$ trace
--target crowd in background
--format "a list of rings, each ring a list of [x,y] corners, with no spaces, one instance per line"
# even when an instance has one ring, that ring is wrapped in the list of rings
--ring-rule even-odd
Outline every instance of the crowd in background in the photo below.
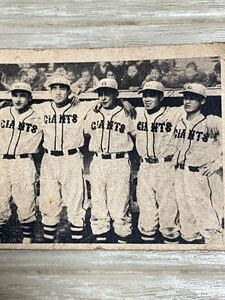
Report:
[[[18,80],[31,84],[33,90],[45,90],[48,78],[53,74],[65,76],[70,80],[72,89],[75,93],[90,92],[96,86],[97,82],[103,78],[112,78],[116,79],[120,90],[136,90],[144,85],[148,81],[155,80],[159,81],[167,88],[181,88],[186,83],[200,83],[208,87],[213,87],[220,86],[221,82],[221,67],[219,61],[211,61],[211,68],[201,65],[199,68],[197,61],[189,61],[181,67],[174,58],[164,60],[121,61],[89,63],[74,63],[36,64],[22,64],[0,65],[0,90],[9,90],[12,83]]]

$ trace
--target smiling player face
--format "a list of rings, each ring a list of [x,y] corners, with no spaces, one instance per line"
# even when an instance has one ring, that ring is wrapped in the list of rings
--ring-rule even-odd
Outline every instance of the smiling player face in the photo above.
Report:
[[[151,90],[147,90],[143,92],[143,100],[144,106],[146,110],[151,110],[159,108],[160,104],[160,93],[159,95],[158,91]]]
[[[99,102],[101,103],[103,107],[107,108],[111,108],[109,107],[113,106],[114,94],[113,90],[108,88],[103,88],[105,89],[100,89],[98,93],[99,98]]]
[[[28,92],[24,91],[19,91],[21,90],[15,91],[17,90],[13,91],[12,92],[12,101],[14,106],[16,110],[20,112],[21,111],[25,110],[28,106],[29,104],[29,100],[30,96]]]
[[[51,86],[51,95],[53,100],[56,104],[57,105],[64,105],[62,104],[67,103],[69,94],[70,92],[69,88],[65,85],[59,84],[55,84]]]
[[[200,111],[202,106],[205,102],[205,99],[200,96],[196,95],[198,94],[192,93],[187,92],[185,93],[184,94],[184,98],[183,102],[184,104],[184,108],[187,113],[194,113]]]

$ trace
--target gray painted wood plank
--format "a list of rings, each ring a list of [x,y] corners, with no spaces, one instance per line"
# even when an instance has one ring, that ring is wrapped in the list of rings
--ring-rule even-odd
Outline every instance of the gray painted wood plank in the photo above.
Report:
[[[40,1],[36,2],[32,1],[1,1],[0,6],[0,32],[1,48],[10,47],[22,48],[27,47],[52,47],[56,48],[75,47],[83,48],[94,47],[107,47],[142,46],[154,44],[185,43],[190,43],[209,42],[214,41],[221,42],[225,40],[224,34],[225,14],[225,1],[216,1],[211,2],[206,0],[196,1],[173,0],[167,1],[149,1],[145,0],[137,1],[93,1],[89,0],[83,1],[60,1]]]

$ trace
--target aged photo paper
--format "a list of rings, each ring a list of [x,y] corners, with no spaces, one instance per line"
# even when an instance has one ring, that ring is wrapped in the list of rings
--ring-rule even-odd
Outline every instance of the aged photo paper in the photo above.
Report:
[[[63,249],[170,250],[184,250],[199,249],[220,250],[225,249],[224,228],[223,162],[224,134],[223,118],[224,104],[224,68],[225,44],[205,44],[201,45],[158,46],[145,48],[16,50],[12,49],[0,49],[0,249]]]

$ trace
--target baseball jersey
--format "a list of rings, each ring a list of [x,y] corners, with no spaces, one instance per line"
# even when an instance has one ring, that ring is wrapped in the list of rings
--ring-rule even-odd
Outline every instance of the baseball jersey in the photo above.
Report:
[[[65,106],[58,108],[54,102],[45,102],[47,103],[38,104],[33,107],[39,114],[39,118],[40,126],[43,130],[44,136],[43,147],[48,150],[52,151],[65,151],[83,146],[84,142],[83,129],[83,124],[85,116],[90,107],[93,107],[93,103],[83,102],[76,105],[69,103]]]
[[[112,109],[106,109],[103,107],[98,111],[90,110],[87,115],[85,121],[84,132],[91,137],[89,145],[89,149],[91,152],[104,153],[110,153],[127,152],[132,151],[133,147],[133,142],[131,138],[130,133],[134,132],[134,128],[133,123],[130,117],[126,116],[123,107],[117,106]]]
[[[37,115],[35,111],[31,108],[24,112],[20,113],[13,107],[5,107],[0,110],[0,141],[1,139],[0,148],[0,154],[18,155],[21,154],[29,154],[36,153],[42,138],[42,131],[39,125]]]
[[[221,160],[222,156],[221,134],[216,138],[210,138],[207,132],[207,127],[211,128],[211,121],[215,126],[215,121],[208,117],[206,117],[201,114],[191,120],[187,120],[186,117],[182,118],[177,125],[174,131],[174,135],[175,141],[178,151],[176,155],[176,159],[177,163],[182,164],[189,166],[197,166],[199,167],[204,165],[215,160]],[[218,117],[214,117],[218,120],[217,124],[220,124],[220,127],[222,127],[222,120]],[[221,132],[221,130],[218,131]]]
[[[177,149],[172,141],[173,137],[173,131],[176,125],[184,113],[183,107],[173,107],[175,108],[167,107],[161,107],[158,111],[150,115],[145,108],[137,108],[137,116],[135,120],[136,140],[136,148],[139,155],[144,158],[151,157],[163,158],[169,155],[173,155]]]

